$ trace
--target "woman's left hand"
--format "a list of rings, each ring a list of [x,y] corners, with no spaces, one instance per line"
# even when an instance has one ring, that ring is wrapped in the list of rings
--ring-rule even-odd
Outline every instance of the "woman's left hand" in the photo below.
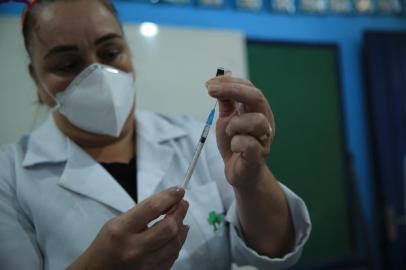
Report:
[[[244,186],[255,186],[257,181],[261,181],[264,170],[268,170],[266,164],[266,158],[269,154],[275,132],[275,123],[273,114],[270,106],[262,92],[258,89],[249,81],[227,75],[213,78],[206,83],[210,96],[219,100],[219,115],[216,128],[217,143],[225,164],[225,171],[226,177],[231,185],[237,188]],[[240,107],[244,108],[242,112],[238,109]]]

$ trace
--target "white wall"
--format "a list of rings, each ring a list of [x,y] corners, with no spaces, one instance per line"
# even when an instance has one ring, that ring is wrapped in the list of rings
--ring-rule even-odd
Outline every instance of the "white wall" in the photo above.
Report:
[[[39,114],[37,118],[38,105],[35,103],[36,99],[35,88],[29,77],[27,67],[28,59],[25,52],[20,34],[20,28],[19,19],[12,17],[8,18],[3,16],[0,20],[0,36],[2,37],[0,41],[0,144],[5,143],[13,142],[22,134],[30,131],[36,123],[36,119],[40,120],[42,118]]]
[[[137,107],[172,115],[177,114],[190,114],[203,121],[214,103],[208,95],[203,83],[215,74],[218,65],[232,70],[235,75],[246,77],[245,48],[245,43],[243,35],[237,32],[209,31],[182,28],[160,27],[158,35],[152,38],[145,38],[140,34],[138,25],[125,25],[126,35],[132,51],[137,80],[136,85]],[[20,22],[18,17],[0,17],[0,73],[0,144],[15,142],[23,134],[29,132],[44,119],[47,113],[46,108],[41,108],[36,102],[36,91],[27,71],[28,57],[24,49],[20,31]]]

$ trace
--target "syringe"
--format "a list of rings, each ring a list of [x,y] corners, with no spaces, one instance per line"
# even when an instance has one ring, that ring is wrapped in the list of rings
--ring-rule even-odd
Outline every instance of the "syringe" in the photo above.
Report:
[[[217,100],[207,119],[205,126],[201,135],[198,143],[196,147],[195,152],[187,170],[182,187],[183,189],[187,189],[188,186],[192,175],[198,160],[203,147],[208,135],[215,116],[215,109],[217,105]],[[224,69],[218,67],[217,71],[216,76],[221,76],[225,74],[225,73]]]

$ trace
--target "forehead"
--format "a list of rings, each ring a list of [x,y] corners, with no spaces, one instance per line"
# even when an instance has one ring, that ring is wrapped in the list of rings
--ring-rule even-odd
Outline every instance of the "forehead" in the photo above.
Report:
[[[94,40],[108,33],[121,33],[120,25],[112,13],[102,4],[96,0],[77,0],[73,1],[57,1],[41,7],[36,15],[36,27],[33,32],[42,47],[48,48],[59,45],[68,44],[79,45],[85,42],[94,42]]]

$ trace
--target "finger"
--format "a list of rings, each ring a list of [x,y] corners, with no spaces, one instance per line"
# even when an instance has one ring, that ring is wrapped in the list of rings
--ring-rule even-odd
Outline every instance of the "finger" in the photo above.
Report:
[[[162,215],[166,213],[170,208],[181,201],[184,195],[184,190],[180,188],[175,187],[173,188],[169,188],[146,199],[131,209],[125,214],[124,214],[122,219],[123,225],[127,229],[132,231],[137,232],[144,230],[150,222]]]
[[[269,104],[260,90],[252,86],[248,86],[243,84],[226,82],[222,83],[214,82],[216,83],[209,83],[208,86],[209,95],[220,100],[228,100],[243,103],[247,112],[260,112],[268,114],[269,108]]]
[[[243,84],[249,86],[253,86],[253,84],[252,82],[248,80],[235,77],[232,77],[231,74],[226,73],[226,75],[222,76],[215,77],[211,79],[206,82],[206,85],[210,83],[217,82],[238,83]]]
[[[236,88],[227,89],[220,85],[220,86],[210,87],[209,91],[219,92],[219,94],[214,94],[214,97],[225,98],[233,96],[239,96],[233,101],[229,100],[227,101],[233,104],[233,106],[228,108],[224,106],[219,105],[220,111],[219,115],[221,120],[221,116],[230,116],[224,119],[228,121],[230,117],[241,114],[239,113],[235,113],[237,105],[234,101],[237,101],[242,105],[246,113],[255,112],[262,113],[267,119],[269,123],[270,131],[268,127],[265,133],[271,133],[273,138],[275,134],[275,122],[273,113],[270,105],[260,90],[252,87],[248,91],[246,87],[242,87],[241,85]],[[241,88],[240,90],[236,90],[237,88]],[[237,95],[241,92],[241,96]],[[251,100],[247,103],[246,100]],[[211,90],[213,89],[220,89],[218,90]],[[235,91],[235,95],[233,94]],[[227,110],[223,109],[226,108]]]
[[[149,250],[156,250],[160,248],[166,244],[178,235],[181,228],[189,206],[186,201],[181,201],[177,206],[173,213],[168,213],[163,220],[160,221],[144,232],[142,233],[143,240],[145,247]]]
[[[177,236],[170,241],[164,246],[157,250],[152,253],[151,256],[156,261],[158,266],[164,266],[171,265],[175,262],[179,255],[181,249],[186,241],[189,230],[189,226],[187,225],[182,225],[179,232]]]
[[[226,128],[226,132],[228,136],[232,136],[237,134],[248,135],[255,136],[253,137],[259,138],[265,134],[269,133],[271,127],[269,122],[265,115],[261,113],[243,113],[245,114],[237,115],[233,116],[229,122]],[[271,140],[269,140],[264,143],[267,143]],[[260,142],[263,143],[265,142]]]
[[[240,153],[242,158],[246,161],[250,163],[255,163],[259,161],[262,163],[268,151],[268,148],[261,145],[259,141],[255,138],[251,136],[245,135],[234,135],[231,141],[231,151],[235,153]]]
[[[226,117],[231,114],[236,110],[236,105],[234,101],[230,100],[222,99],[218,99],[219,107],[219,118]],[[221,86],[220,81],[216,80],[208,80],[210,81],[206,82],[206,86],[209,92],[214,89],[221,89]],[[227,77],[229,76],[224,76]]]
[[[206,86],[208,89],[209,85],[209,84],[220,85],[221,82],[231,82],[244,84],[248,86],[253,86],[253,84],[248,80],[237,78],[231,76],[231,71],[227,71],[224,76],[218,76],[213,78],[206,82]],[[218,100],[219,102],[219,116],[222,117],[226,117],[230,115],[238,109],[238,106],[234,101],[230,100]]]
[[[219,106],[219,117],[222,118],[232,115],[235,111],[236,113],[237,105],[234,101],[230,100],[220,100],[219,98],[218,102]]]

